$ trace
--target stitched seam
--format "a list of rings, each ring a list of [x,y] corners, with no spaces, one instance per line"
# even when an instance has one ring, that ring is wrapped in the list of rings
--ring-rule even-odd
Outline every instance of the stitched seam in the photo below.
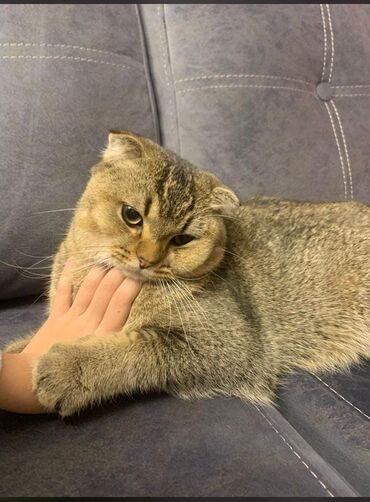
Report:
[[[332,100],[331,102],[332,106],[335,112],[339,125],[342,137],[342,140],[344,147],[347,163],[347,168],[349,177],[350,185],[350,191],[351,199],[353,200],[353,193],[352,172],[351,167],[347,146],[347,144],[339,113],[336,106]]]
[[[323,4],[320,4],[320,6],[322,21],[324,40],[324,48],[323,65],[321,79],[323,82],[326,69],[327,49],[327,38],[326,25],[324,11]]]
[[[331,16],[329,5],[330,4],[326,4],[326,7],[328,16],[330,33],[331,41],[331,56],[330,69],[328,81],[330,84],[332,77],[335,51],[334,40],[334,34],[332,25]]]
[[[363,84],[359,85],[340,85],[332,86],[330,87],[337,88],[365,88],[363,87],[369,88],[370,86],[370,84]]]
[[[370,94],[335,94],[334,97],[349,97],[366,96],[370,96]]]
[[[148,92],[148,96],[152,113],[152,117],[153,129],[156,142],[161,143],[161,135],[157,102],[156,95],[154,91],[153,79],[151,69],[149,64],[148,51],[147,37],[142,17],[141,6],[140,4],[136,4],[135,7],[140,35],[140,40],[143,56],[143,64],[146,81]]]
[[[210,89],[225,88],[254,88],[277,89],[289,90],[293,91],[314,94],[312,91],[301,89],[282,86],[257,85],[229,84],[231,85],[220,85],[206,86],[202,86],[191,88],[176,91],[181,94],[191,91],[198,90]]]
[[[170,89],[170,80],[168,71],[168,67],[166,54],[166,50],[165,39],[161,28],[160,33],[161,50],[163,66],[165,75],[165,79],[167,87]],[[161,13],[161,4],[157,4],[157,13],[160,20],[161,24],[163,24],[163,21]],[[170,116],[174,117],[171,104],[172,100],[172,96],[169,96],[169,106],[170,104],[169,112]]]
[[[217,74],[215,75],[207,75],[191,77],[175,80],[175,83],[179,83],[191,81],[210,79],[231,78],[257,78],[278,79],[285,80],[303,83],[312,86],[314,85],[312,83],[304,80],[298,79],[282,76],[275,76],[260,74]]]
[[[317,379],[324,385],[331,390],[334,394],[340,398],[348,404],[362,415],[368,420],[370,421],[370,417],[366,414],[360,409],[349,401],[343,396],[329,385],[319,377],[317,375],[313,374],[310,374]]]
[[[96,53],[116,56],[120,57],[120,54],[102,50],[87,47],[65,44],[61,44],[41,43],[9,42],[4,43],[0,43],[0,47],[52,47],[72,49],[77,49],[83,51],[93,52]]]
[[[341,166],[343,178],[344,186],[345,200],[347,200],[347,182],[345,172],[344,164],[341,150],[336,130],[335,126],[330,109],[327,102],[324,103],[328,113],[332,127],[335,138],[340,159]]]
[[[177,135],[179,153],[180,157],[182,155],[182,151],[180,134],[179,121],[179,116],[177,98],[175,89],[174,78],[174,74],[172,66],[172,60],[170,43],[169,34],[167,27],[166,18],[166,4],[163,4],[163,20],[165,32],[166,42],[168,53],[169,67],[171,78],[173,85],[172,91],[173,95],[174,106],[176,114],[175,121],[176,119]]]
[[[294,449],[292,446],[286,439],[271,422],[264,414],[259,408],[258,406],[254,405],[255,407],[268,423],[270,426],[274,431],[283,441],[294,454],[301,462],[310,473],[318,482],[324,489],[329,495],[330,497],[334,497],[333,493],[328,489],[326,485],[322,482],[316,474],[302,458]]]
[[[134,67],[129,67],[125,65],[122,65],[105,61],[102,61],[89,58],[84,58],[73,56],[52,56],[30,55],[12,55],[8,56],[3,54],[0,59],[6,59],[10,60],[19,59],[31,59],[54,60],[71,60],[85,62],[108,65],[114,67],[131,69]]]

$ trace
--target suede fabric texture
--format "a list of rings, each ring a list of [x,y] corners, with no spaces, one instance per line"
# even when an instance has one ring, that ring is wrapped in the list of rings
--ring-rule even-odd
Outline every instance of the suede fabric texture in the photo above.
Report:
[[[148,35],[155,89],[162,122],[162,135],[164,143],[195,163],[216,173],[243,198],[258,194],[279,196],[301,200],[355,200],[370,203],[369,141],[370,85],[369,53],[370,49],[370,7],[347,5],[235,5],[142,5],[145,28]],[[368,495],[370,465],[367,440],[370,432],[369,413],[361,414],[355,407],[359,398],[355,389],[362,388],[359,410],[369,408],[369,364],[361,377],[354,371],[351,376],[322,377],[321,381],[304,374],[292,378],[281,396],[281,411],[303,436],[364,495]],[[333,392],[342,380],[346,381],[346,401]],[[327,377],[332,383],[329,388],[325,384]]]
[[[164,144],[195,163],[218,174],[243,197],[259,194],[280,196],[305,200],[358,200],[369,203],[368,144],[365,139],[369,130],[370,85],[369,62],[370,33],[366,27],[370,21],[369,6],[335,5],[330,6],[310,5],[172,5],[141,5],[147,36]],[[328,83],[330,101],[322,100],[315,90],[320,82]]]
[[[324,459],[340,472],[347,481],[356,488],[361,496],[368,496],[370,492],[370,404],[369,396],[370,364],[362,367],[354,367],[349,374],[341,375],[325,375],[316,376],[305,373],[295,375],[290,377],[281,393],[278,409],[294,427]]]
[[[220,5],[0,5],[0,161],[2,233],[0,259],[13,265],[29,266],[54,252],[71,217],[68,211],[50,213],[41,211],[73,208],[105,143],[109,129],[129,129],[155,139],[196,164],[216,173],[242,197],[258,194],[282,196],[302,200],[359,200],[370,204],[369,141],[370,117],[370,7],[365,5]],[[331,496],[369,495],[369,365],[348,375],[314,377],[304,373],[289,378],[280,395],[278,412],[226,399],[190,402],[158,396],[121,400],[67,423],[52,417],[23,417],[0,412],[0,494],[5,496],[38,495],[173,495]],[[44,304],[23,297],[42,294],[45,284],[41,269],[23,273],[0,263],[0,345],[39,326],[45,314]],[[24,451],[37,461],[24,465]],[[317,92],[317,84],[325,82],[324,91]]]
[[[153,396],[117,399],[111,404],[85,412],[79,417],[72,417],[63,421],[55,416],[21,416],[0,411],[0,496],[308,496],[327,497],[331,495],[352,496],[357,494],[294,430],[277,411],[262,407],[256,407],[236,399],[221,398],[217,399],[186,401],[166,396]],[[36,327],[44,317],[45,307],[42,303],[18,302],[8,302],[0,311],[0,338],[2,345],[11,332],[19,336],[31,327]],[[34,461],[25,461],[25,455]]]
[[[154,103],[150,99],[150,82],[147,77],[139,19],[134,5],[33,5],[0,5],[0,78],[1,82],[0,103],[0,160],[2,237],[0,247],[0,260],[25,267],[55,252],[71,217],[71,211],[47,212],[74,207],[88,180],[91,166],[97,162],[111,129],[130,129],[156,140]],[[46,285],[40,276],[46,269],[25,273],[0,263],[0,298],[9,298],[42,292]],[[39,266],[46,266],[51,261],[44,261]]]

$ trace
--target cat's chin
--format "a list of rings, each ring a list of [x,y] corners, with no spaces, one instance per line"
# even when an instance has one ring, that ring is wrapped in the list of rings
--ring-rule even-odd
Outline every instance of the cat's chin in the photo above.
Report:
[[[124,266],[120,264],[116,264],[115,267],[122,271],[126,277],[129,277],[142,282],[146,282],[151,280],[151,278],[147,276],[145,276],[143,272],[139,270],[131,268],[131,267]]]
[[[112,268],[117,268],[123,272],[126,277],[129,277],[142,282],[145,282],[156,279],[149,276],[145,275],[145,271],[141,271],[140,269],[136,269],[132,267],[122,265],[122,264],[111,258],[110,260],[104,259],[104,261],[99,261],[99,259],[95,260],[96,265],[101,265],[105,267]]]
[[[146,276],[140,271],[130,269],[124,266],[120,265],[115,267],[118,268],[124,273],[125,277],[126,276],[142,282],[146,282],[151,280],[151,278]]]

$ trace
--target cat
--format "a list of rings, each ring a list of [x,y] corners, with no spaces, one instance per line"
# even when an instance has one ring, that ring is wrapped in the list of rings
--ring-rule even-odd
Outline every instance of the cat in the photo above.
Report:
[[[320,203],[291,201],[270,197],[256,197],[241,203],[235,193],[212,174],[201,170],[150,140],[127,131],[111,132],[101,159],[92,169],[91,177],[76,209],[67,234],[54,259],[48,296],[52,305],[57,279],[67,258],[74,255],[74,291],[78,288],[93,263],[122,268],[125,274],[143,280],[143,287],[133,306],[127,322],[120,332],[109,335],[84,337],[74,344],[57,343],[39,359],[33,371],[33,388],[40,402],[47,410],[67,416],[117,395],[139,392],[160,391],[188,399],[217,396],[235,396],[256,403],[273,404],[276,391],[284,375],[298,369],[314,372],[344,369],[370,355],[370,208],[359,202]],[[30,341],[28,336],[6,348],[11,352],[19,351]]]

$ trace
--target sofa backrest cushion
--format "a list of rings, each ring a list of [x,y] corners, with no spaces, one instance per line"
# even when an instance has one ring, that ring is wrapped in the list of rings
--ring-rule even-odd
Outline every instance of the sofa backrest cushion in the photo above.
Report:
[[[43,278],[50,271],[46,267],[51,261],[42,259],[53,254],[63,237],[72,213],[63,210],[74,207],[89,177],[90,167],[97,162],[106,142],[110,129],[129,129],[157,140],[156,116],[150,90],[140,23],[136,5],[78,5],[13,4],[0,6],[0,170],[1,198],[0,203],[1,225],[0,260],[10,265],[0,264],[0,299],[39,293],[46,287]],[[33,269],[18,271],[18,265],[24,268],[34,265]]]
[[[347,4],[320,5],[268,4],[182,4],[154,5],[142,4],[142,10],[160,115],[164,143],[195,163],[218,174],[243,197],[259,194],[279,196],[303,200],[358,200],[370,203],[370,140],[370,6]]]

